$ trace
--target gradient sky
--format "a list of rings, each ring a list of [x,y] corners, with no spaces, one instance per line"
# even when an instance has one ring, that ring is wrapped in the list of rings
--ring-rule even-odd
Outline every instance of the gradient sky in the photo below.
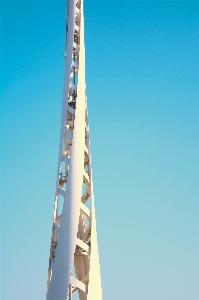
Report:
[[[85,25],[86,71],[94,186],[97,216],[97,224],[103,294],[103,300],[199,300],[199,111],[199,1],[85,1]],[[2,187],[1,230],[2,266],[2,300],[41,300],[45,298],[56,176],[63,83],[66,5],[64,1],[1,1],[1,86],[2,160],[1,169]]]

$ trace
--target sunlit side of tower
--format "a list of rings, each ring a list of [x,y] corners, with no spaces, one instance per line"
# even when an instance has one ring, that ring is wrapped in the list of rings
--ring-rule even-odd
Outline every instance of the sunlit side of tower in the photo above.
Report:
[[[84,27],[83,0],[68,0],[67,11],[67,27],[66,50],[64,83],[61,124],[56,188],[54,212],[49,263],[46,300],[64,300],[67,298],[71,299],[76,294],[75,299],[86,300],[102,300],[102,296],[100,270],[96,226],[95,210],[93,188],[90,149],[88,117],[85,77],[85,60]]]

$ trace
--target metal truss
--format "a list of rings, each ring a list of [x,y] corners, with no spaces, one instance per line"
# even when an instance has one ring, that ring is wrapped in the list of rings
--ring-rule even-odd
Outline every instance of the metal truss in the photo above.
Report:
[[[79,300],[101,300],[102,296],[100,270],[97,237],[94,200],[91,163],[89,132],[87,103],[85,79],[85,61],[84,28],[83,0],[69,0],[67,14],[67,31],[66,54],[64,84],[60,138],[56,190],[49,263],[46,300],[58,300],[72,299],[72,295],[76,292]]]

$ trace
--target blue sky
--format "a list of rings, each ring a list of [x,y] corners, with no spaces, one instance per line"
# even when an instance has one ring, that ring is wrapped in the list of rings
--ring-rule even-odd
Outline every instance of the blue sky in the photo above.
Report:
[[[93,1],[85,0],[85,25],[86,71],[92,158],[103,294],[103,300],[113,299],[138,300],[198,300],[199,293],[199,122],[199,1]],[[66,1],[2,1],[1,14],[1,126],[2,130],[1,157],[2,198],[1,202],[2,300],[18,299],[25,300],[45,299],[48,261],[55,187],[63,85]]]

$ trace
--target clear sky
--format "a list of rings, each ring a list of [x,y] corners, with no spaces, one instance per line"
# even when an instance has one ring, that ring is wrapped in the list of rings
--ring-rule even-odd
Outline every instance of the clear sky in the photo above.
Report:
[[[103,300],[199,300],[199,113],[199,1],[93,1],[85,0],[85,23],[86,71],[92,158],[103,294]],[[1,168],[2,188],[1,230],[2,266],[2,300],[45,300],[46,286],[57,164],[63,82],[66,6],[65,1],[2,1],[1,16],[1,82],[2,164]]]

